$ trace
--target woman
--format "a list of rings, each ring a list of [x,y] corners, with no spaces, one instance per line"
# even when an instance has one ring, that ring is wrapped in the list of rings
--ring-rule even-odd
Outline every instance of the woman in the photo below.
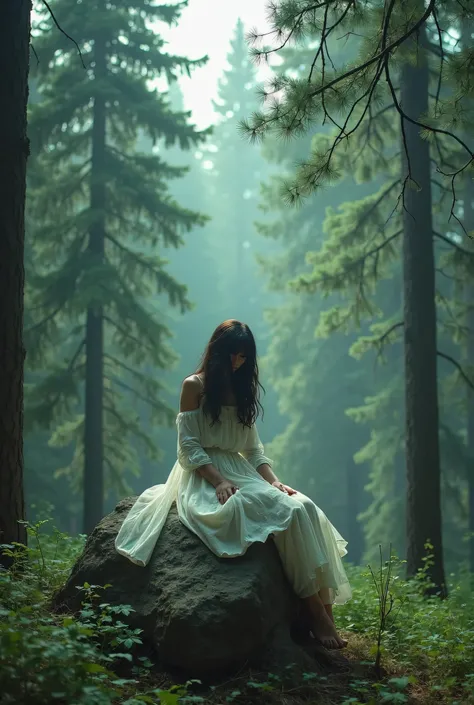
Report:
[[[346,554],[346,543],[319,508],[308,498],[279,481],[272,469],[272,462],[265,455],[255,424],[260,411],[258,370],[255,341],[248,326],[231,319],[221,324],[212,335],[198,371],[183,382],[178,418],[178,459],[166,483],[148,489],[140,496],[124,521],[115,542],[116,550],[140,566],[147,565],[172,503],[176,501],[180,520],[219,557],[242,556],[253,542],[264,542],[272,535],[286,574],[295,592],[307,604],[312,634],[327,648],[341,648],[347,644],[339,635],[334,624],[331,605],[347,601],[352,593],[340,558]]]

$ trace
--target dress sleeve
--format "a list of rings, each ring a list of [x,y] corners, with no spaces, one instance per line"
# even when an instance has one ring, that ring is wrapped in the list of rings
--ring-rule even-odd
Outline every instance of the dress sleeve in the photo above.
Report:
[[[210,458],[203,448],[200,441],[199,412],[183,412],[179,414],[177,419],[178,435],[178,445],[177,452],[179,464],[187,471],[192,471],[212,462]]]
[[[254,424],[249,432],[245,448],[241,452],[242,456],[252,465],[256,471],[260,465],[264,464],[273,465],[273,461],[269,458],[265,456],[264,447],[260,439],[256,426]]]

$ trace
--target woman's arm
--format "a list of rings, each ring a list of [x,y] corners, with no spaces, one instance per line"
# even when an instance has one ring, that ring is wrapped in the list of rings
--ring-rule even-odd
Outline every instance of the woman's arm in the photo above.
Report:
[[[271,484],[279,481],[272,469],[272,461],[265,455],[264,448],[259,436],[256,426],[254,424],[249,432],[245,448],[240,452],[243,456],[265,480]]]
[[[197,410],[200,404],[200,399],[202,391],[202,387],[201,383],[196,375],[185,379],[182,385],[180,399],[180,412],[187,412]]]
[[[269,483],[272,484],[279,481],[277,477],[268,463],[263,463],[256,468],[258,473]]]
[[[193,376],[184,380],[181,391],[180,402],[180,412],[188,412],[196,410],[199,408],[202,389],[201,383],[197,377]],[[224,482],[224,478],[216,468],[209,462],[198,467],[195,471],[199,473],[207,481],[215,487]]]
[[[296,491],[281,482],[274,473],[271,464],[271,460],[265,456],[264,448],[255,425],[254,425],[249,433],[246,446],[242,454],[261,476],[267,482],[281,491],[289,495],[296,494]]]
[[[281,482],[274,473],[270,465],[266,463],[264,463],[258,467],[257,470],[262,477],[269,483],[281,491],[291,496],[292,495],[298,493],[289,486]]]

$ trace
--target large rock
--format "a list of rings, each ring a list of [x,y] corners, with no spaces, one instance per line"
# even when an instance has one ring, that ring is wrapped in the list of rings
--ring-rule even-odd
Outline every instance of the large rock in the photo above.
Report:
[[[96,585],[111,584],[103,600],[113,604],[130,604],[135,611],[127,619],[131,625],[142,629],[145,642],[152,644],[162,664],[183,669],[188,673],[200,675],[239,666],[246,662],[270,666],[277,661],[309,667],[311,659],[289,636],[298,614],[299,606],[284,576],[278,554],[272,541],[251,546],[244,556],[232,559],[219,559],[194,535],[180,523],[175,507],[171,511],[147,568],[137,566],[115,552],[114,541],[122,522],[135,499],[129,498],[120,502],[114,511],[100,522],[88,539],[83,553],[75,565],[67,582],[55,597],[55,607],[75,610],[80,606],[81,596],[77,588],[86,582]]]

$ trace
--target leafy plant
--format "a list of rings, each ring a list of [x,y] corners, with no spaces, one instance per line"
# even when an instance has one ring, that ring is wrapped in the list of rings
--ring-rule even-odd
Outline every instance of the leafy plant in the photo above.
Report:
[[[378,613],[379,619],[378,624],[376,644],[374,648],[375,658],[375,672],[379,678],[381,674],[381,660],[383,651],[382,640],[387,628],[388,620],[392,613],[395,602],[391,589],[392,570],[393,566],[392,546],[389,547],[389,557],[387,562],[384,562],[382,546],[379,546],[380,561],[378,573],[375,573],[373,569],[369,566],[370,573],[374,584],[378,599]]]
[[[126,605],[112,605],[103,597],[108,587],[85,584],[79,588],[83,595],[82,608],[76,616],[51,614],[49,607],[50,596],[67,574],[83,545],[83,537],[74,539],[53,529],[47,533],[49,521],[26,526],[31,535],[31,546],[6,546],[3,550],[12,552],[14,563],[11,571],[0,571],[0,705],[113,705],[190,705],[194,703],[248,703],[261,698],[320,694],[321,689],[330,694],[333,686],[330,678],[314,673],[296,675],[293,663],[276,673],[242,675],[237,681],[209,689],[202,688],[198,680],[156,688],[150,658],[134,656],[135,647],[141,644],[141,631],[130,627],[123,621],[132,608]],[[429,569],[421,570],[415,580],[403,578],[404,563],[390,552],[389,561],[381,560],[378,572],[349,567],[349,576],[354,589],[354,599],[339,609],[336,618],[339,626],[354,633],[350,644],[362,644],[361,665],[372,665],[379,645],[387,677],[379,676],[375,683],[369,675],[347,681],[347,693],[336,701],[341,705],[378,705],[408,702],[412,685],[422,689],[427,702],[443,705],[474,705],[474,608],[471,597],[469,574],[450,575],[449,598],[444,600],[426,593],[429,582]],[[131,677],[120,677],[117,670],[125,661]],[[430,559],[430,548],[427,544],[426,564]]]

